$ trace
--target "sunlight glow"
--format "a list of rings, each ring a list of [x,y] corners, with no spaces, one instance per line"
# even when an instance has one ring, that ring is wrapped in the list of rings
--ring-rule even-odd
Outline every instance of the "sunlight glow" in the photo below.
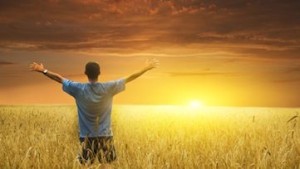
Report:
[[[204,107],[204,106],[203,102],[202,102],[198,100],[194,100],[190,101],[188,106],[192,109],[199,109]]]

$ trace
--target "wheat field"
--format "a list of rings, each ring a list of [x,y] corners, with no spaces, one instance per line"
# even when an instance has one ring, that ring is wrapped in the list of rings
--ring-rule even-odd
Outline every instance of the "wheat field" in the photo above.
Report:
[[[211,108],[193,109],[182,106],[115,106],[112,114],[114,136],[118,159],[113,164],[113,168],[128,169],[169,169],[228,168],[300,168],[300,132],[298,113],[300,109],[250,108]],[[78,138],[77,114],[75,106],[67,105],[35,105],[31,106],[0,106],[0,169],[21,168],[82,168],[76,158],[80,150]],[[100,168],[102,164],[96,163],[88,168]]]

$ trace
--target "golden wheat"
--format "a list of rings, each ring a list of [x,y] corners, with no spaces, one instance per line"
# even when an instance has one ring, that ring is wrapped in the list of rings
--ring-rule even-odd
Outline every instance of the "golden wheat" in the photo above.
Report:
[[[300,109],[252,109],[241,108],[237,109],[223,108],[192,110],[184,107],[158,106],[115,106],[113,113],[113,129],[118,158],[113,164],[114,168],[129,169],[163,169],[168,168],[172,169],[213,168],[300,168],[300,135],[297,112]],[[0,106],[0,169],[21,168],[81,168],[76,158],[80,150],[78,136],[77,115],[75,106]],[[96,163],[90,168],[97,168],[101,165]]]

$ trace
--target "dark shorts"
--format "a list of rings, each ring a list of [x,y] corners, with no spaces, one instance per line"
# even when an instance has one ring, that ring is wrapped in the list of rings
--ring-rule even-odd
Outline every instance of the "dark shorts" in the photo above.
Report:
[[[113,138],[112,136],[110,137],[92,137],[80,138],[80,142],[82,147],[82,153],[79,157],[79,161],[83,164],[87,163],[89,160],[92,164],[97,156],[100,163],[110,163],[116,160],[116,153],[115,148],[113,142]]]

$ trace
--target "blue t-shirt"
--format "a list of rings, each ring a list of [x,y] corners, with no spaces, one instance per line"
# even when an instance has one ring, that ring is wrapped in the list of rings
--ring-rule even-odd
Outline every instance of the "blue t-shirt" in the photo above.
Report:
[[[113,96],[119,93],[125,89],[125,79],[121,79],[113,81],[102,83],[97,82],[95,83],[84,83],[74,82],[64,78],[63,83],[63,90],[75,98],[78,111],[79,124],[80,132],[80,137],[90,137],[109,136],[113,135],[111,128],[111,116]]]

